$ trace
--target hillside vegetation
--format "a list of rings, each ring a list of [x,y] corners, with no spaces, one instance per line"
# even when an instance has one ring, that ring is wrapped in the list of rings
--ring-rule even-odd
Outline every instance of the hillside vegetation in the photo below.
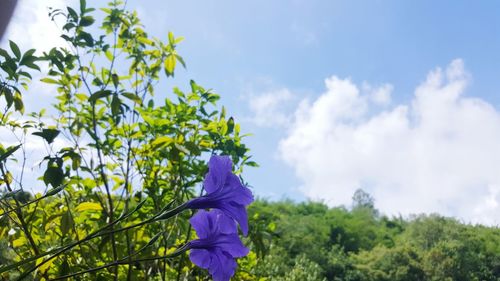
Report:
[[[247,258],[247,262],[253,259],[254,265],[242,269],[241,278],[266,278],[270,280],[367,280],[371,281],[426,280],[500,280],[500,231],[498,227],[464,224],[452,218],[448,218],[437,215],[417,215],[406,219],[381,215],[373,206],[373,200],[364,191],[358,191],[351,208],[340,207],[330,208],[324,204],[315,202],[297,203],[290,201],[270,202],[263,200],[254,203],[250,209],[251,224],[253,228],[251,237],[254,254]]]

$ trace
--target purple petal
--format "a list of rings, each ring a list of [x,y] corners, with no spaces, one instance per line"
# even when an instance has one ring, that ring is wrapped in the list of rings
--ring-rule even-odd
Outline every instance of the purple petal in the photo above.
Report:
[[[203,239],[206,238],[212,233],[211,224],[213,225],[213,223],[211,223],[211,217],[207,211],[203,210],[199,210],[190,220],[190,222],[192,226],[196,232],[198,236],[198,237]]]
[[[222,211],[232,218],[237,221],[240,226],[242,233],[246,236],[248,233],[248,219],[247,212],[245,206],[237,204],[236,205],[233,201],[228,203],[221,203],[217,208],[221,209]]]
[[[232,201],[236,201],[239,204],[244,205],[248,205],[253,202],[254,199],[251,190],[246,187],[242,185],[240,180],[236,175],[232,174],[230,174],[227,179],[226,182],[226,186],[225,188],[231,187],[232,191],[231,193],[232,195]]]
[[[232,163],[231,159],[227,156],[219,156],[213,155],[210,159],[208,164],[209,170],[205,178],[204,183],[204,187],[207,193],[212,193],[223,187],[227,177],[232,171]]]
[[[211,258],[210,253],[208,250],[202,249],[191,249],[190,252],[189,257],[192,262],[196,265],[202,268],[208,269],[211,263]]]
[[[214,281],[229,281],[234,274],[237,264],[233,258],[229,255],[217,249],[213,254],[212,261],[210,265],[209,272],[211,274]]]
[[[219,232],[223,234],[237,234],[237,226],[235,220],[227,215],[223,212],[217,209],[212,210],[218,213],[218,217],[217,221],[218,231]]]
[[[249,250],[241,241],[237,234],[233,234],[231,235],[225,235],[221,238],[217,244],[224,252],[226,252],[234,258],[242,257],[246,256],[249,252]]]

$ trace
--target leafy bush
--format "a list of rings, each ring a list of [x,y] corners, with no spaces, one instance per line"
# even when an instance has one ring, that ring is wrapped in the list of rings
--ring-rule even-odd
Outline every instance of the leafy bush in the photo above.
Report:
[[[186,89],[174,88],[172,93],[164,93],[160,77],[172,77],[179,65],[186,65],[176,48],[184,40],[170,32],[166,42],[148,35],[135,12],[126,11],[124,2],[114,1],[100,10],[102,22],[96,23],[96,11],[81,0],[79,8],[53,9],[49,14],[53,20],[62,21],[61,35],[68,47],[56,47],[40,56],[33,49],[23,53],[14,42],[10,42],[10,50],[0,50],[0,94],[4,99],[0,116],[0,127],[11,132],[16,141],[10,147],[6,141],[0,147],[0,173],[2,185],[0,223],[0,277],[6,280],[29,278],[45,280],[75,276],[81,280],[143,280],[147,278],[154,280],[196,280],[206,277],[206,272],[195,268],[182,254],[188,241],[196,237],[187,220],[191,215],[184,203],[204,193],[200,185],[207,171],[206,160],[212,155],[228,155],[234,164],[236,174],[241,174],[244,165],[257,166],[250,158],[238,125],[224,108],[217,110],[218,95],[192,81]],[[41,71],[41,81],[54,92],[54,108],[26,115],[23,100],[32,78],[33,70]],[[46,153],[38,159],[29,158],[34,138],[43,141]],[[43,169],[41,175],[34,175],[26,169],[35,163]],[[26,185],[45,185],[42,192],[31,194]]]

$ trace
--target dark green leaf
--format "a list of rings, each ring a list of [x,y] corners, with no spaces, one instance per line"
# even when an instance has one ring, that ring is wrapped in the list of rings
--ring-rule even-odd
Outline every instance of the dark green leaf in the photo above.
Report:
[[[58,193],[63,190],[66,186],[67,185],[62,185],[56,188],[54,188],[48,191],[45,195],[45,196],[49,197],[47,196],[52,196]]]
[[[86,0],[80,0],[80,13],[83,14],[86,12]]]
[[[111,111],[113,116],[118,116],[121,112],[121,100],[120,100],[118,95],[116,94],[114,94],[112,99],[111,106]]]
[[[259,167],[259,166],[256,162],[252,161],[247,162],[245,164],[246,166],[255,167]]]
[[[9,39],[9,44],[12,51],[18,60],[22,59],[21,58],[21,52],[19,48],[16,43],[10,40]]]
[[[201,154],[201,150],[200,149],[196,144],[190,141],[188,141],[184,143],[185,147],[190,151],[191,151],[191,153],[195,155],[199,155]]]
[[[234,122],[234,118],[232,117],[231,116],[227,122],[227,134],[231,134],[233,132],[235,124]]]
[[[3,88],[3,89],[2,93],[4,94],[7,105],[7,107],[9,107],[10,108],[13,102],[14,97],[13,96],[12,91],[8,88]]]
[[[82,31],[77,37],[77,41],[84,40],[86,44],[86,46],[93,47],[94,45],[94,40],[91,34]]]
[[[114,93],[113,92],[109,90],[101,90],[94,93],[89,97],[88,101],[92,103],[94,103],[99,99],[109,96]]]
[[[33,135],[36,135],[44,138],[50,145],[58,135],[60,132],[59,130],[55,129],[44,129],[40,132],[34,132]]]
[[[91,16],[85,16],[80,19],[80,26],[84,26],[84,27],[92,25],[95,21],[93,17]]]
[[[1,155],[0,156],[0,162],[4,161],[5,160],[10,156],[22,146],[20,143],[19,145],[8,147],[10,148],[7,148],[6,152]]]
[[[23,103],[21,95],[18,93],[17,92],[14,96],[13,103],[14,101],[14,106],[15,110],[21,113],[22,115],[24,112],[24,103]]]
[[[140,97],[132,93],[130,93],[124,92],[126,93],[122,93],[122,95],[130,100],[135,102],[139,104],[142,104],[142,101]]]
[[[112,81],[115,88],[117,88],[119,84],[119,78],[117,74],[112,74]]]
[[[45,184],[48,185],[50,184],[54,188],[61,185],[63,182],[65,176],[63,171],[60,167],[50,166],[49,166],[45,172],[43,178]]]
[[[68,12],[70,17],[76,22],[78,21],[78,15],[75,10],[70,7],[67,7]]]
[[[63,237],[65,237],[67,233],[71,230],[74,224],[74,221],[70,212],[68,211],[66,211],[61,217],[60,225],[60,229]]]
[[[63,261],[59,269],[59,276],[64,276],[70,274],[71,271],[70,266],[67,259],[63,259]]]
[[[10,55],[8,53],[5,49],[0,48],[0,56],[4,57],[6,60],[11,59]]]

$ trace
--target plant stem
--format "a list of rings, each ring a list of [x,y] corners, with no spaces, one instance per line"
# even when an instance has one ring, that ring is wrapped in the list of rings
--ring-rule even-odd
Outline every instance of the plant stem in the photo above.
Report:
[[[112,267],[116,267],[120,265],[130,265],[135,263],[142,262],[158,260],[172,258],[176,257],[182,254],[190,248],[186,244],[179,248],[174,252],[172,254],[158,257],[154,257],[135,260],[128,260],[128,256],[124,258],[104,265],[82,271],[76,272],[71,274],[58,277],[53,279],[48,280],[60,280],[73,277],[80,275],[97,271],[107,268]]]

